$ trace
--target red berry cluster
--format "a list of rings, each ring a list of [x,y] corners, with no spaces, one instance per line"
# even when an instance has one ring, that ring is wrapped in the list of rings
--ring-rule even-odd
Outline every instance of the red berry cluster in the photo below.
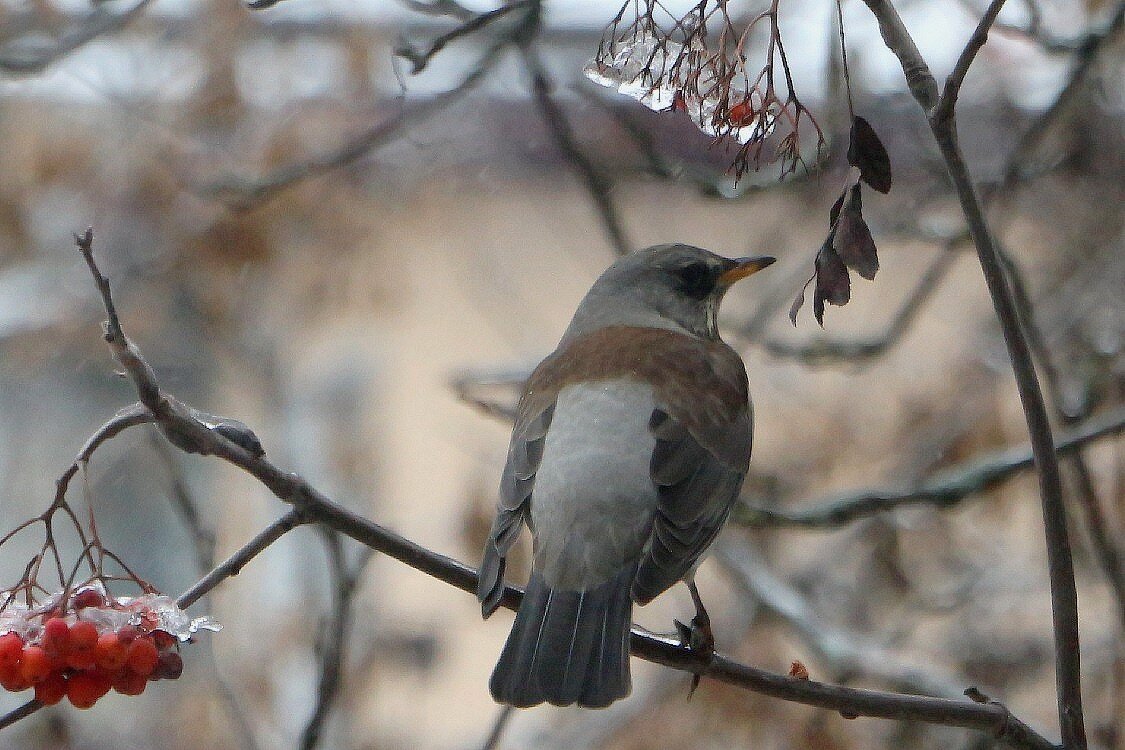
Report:
[[[12,693],[34,688],[36,700],[45,705],[57,704],[65,696],[76,708],[90,708],[111,689],[125,695],[141,695],[149,680],[176,679],[181,675],[183,666],[177,639],[166,631],[150,628],[154,620],[141,611],[138,624],[106,625],[116,619],[97,616],[107,611],[120,610],[121,605],[104,597],[98,590],[84,589],[70,598],[71,614],[57,608],[46,613],[22,635],[12,630],[0,636],[0,686]]]

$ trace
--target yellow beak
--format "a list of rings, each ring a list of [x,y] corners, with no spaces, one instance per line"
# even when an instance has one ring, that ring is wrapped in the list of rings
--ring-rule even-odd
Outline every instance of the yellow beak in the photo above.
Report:
[[[718,283],[723,286],[728,286],[761,270],[774,263],[776,259],[770,256],[758,256],[733,259],[736,265],[719,276]]]

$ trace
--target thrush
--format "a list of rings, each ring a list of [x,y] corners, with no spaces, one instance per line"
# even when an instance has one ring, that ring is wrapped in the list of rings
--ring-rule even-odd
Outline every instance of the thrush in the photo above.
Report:
[[[496,701],[521,708],[543,703],[602,708],[630,693],[629,640],[633,604],[644,605],[682,579],[687,582],[697,607],[696,624],[706,627],[706,614],[692,580],[697,564],[726,521],[747,472],[752,440],[752,414],[744,365],[736,352],[719,338],[716,317],[720,302],[732,284],[773,263],[770,257],[728,259],[691,245],[667,244],[638,251],[618,260],[599,277],[580,304],[557,349],[538,365],[524,385],[501,480],[496,517],[485,545],[477,593],[486,619],[498,607],[504,588],[505,558],[526,523],[533,538],[533,567],[521,605],[489,684]]]

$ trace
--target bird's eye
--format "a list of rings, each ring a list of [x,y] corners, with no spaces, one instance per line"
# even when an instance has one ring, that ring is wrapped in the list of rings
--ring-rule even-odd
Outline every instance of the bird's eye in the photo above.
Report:
[[[710,267],[704,263],[691,263],[676,271],[680,284],[680,288],[687,296],[697,299],[702,299],[708,295],[714,290],[715,278]]]

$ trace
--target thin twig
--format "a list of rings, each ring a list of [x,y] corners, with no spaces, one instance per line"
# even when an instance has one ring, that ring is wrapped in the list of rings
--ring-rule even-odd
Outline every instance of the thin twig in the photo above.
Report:
[[[36,712],[44,706],[38,701],[33,699],[6,714],[0,716],[0,730],[4,729]]]
[[[209,572],[176,599],[177,606],[184,609],[190,606],[220,583],[238,574],[247,563],[287,533],[309,521],[298,509],[292,509],[260,532],[254,538]]]
[[[213,568],[216,544],[214,533],[203,523],[201,511],[186,482],[176,458],[172,453],[167,442],[155,436],[151,442],[165,464],[172,485],[170,495],[174,507],[187,529],[191,538],[199,574],[203,575]],[[222,702],[238,736],[241,746],[247,750],[257,750],[260,746],[239,694],[225,677],[219,666],[213,643],[208,641],[206,651],[214,677],[214,682],[218,696]]]
[[[949,468],[922,482],[917,487],[905,489],[868,489],[848,493],[832,499],[813,502],[796,511],[785,511],[757,506],[737,505],[732,513],[732,521],[752,527],[792,526],[812,528],[829,528],[842,526],[862,518],[903,507],[922,505],[945,507],[954,505],[971,496],[985,491],[1010,478],[1018,472],[1034,468],[1035,458],[1030,444],[1017,448],[977,457],[965,464]],[[1076,451],[1086,444],[1107,437],[1119,435],[1125,430],[1125,407],[1120,407],[1089,420],[1079,427],[1061,435],[1055,449],[1061,456]]]
[[[528,6],[539,0],[520,0],[473,16],[464,20],[461,24],[452,30],[433,39],[425,50],[419,50],[404,42],[396,48],[395,54],[411,62],[411,74],[417,74],[423,71],[435,55],[451,42],[480,30],[511,12]]]
[[[25,75],[41,73],[50,65],[100,37],[120,30],[143,13],[154,0],[141,0],[124,12],[116,12],[105,6],[100,6],[82,20],[77,27],[69,29],[47,46],[36,45],[33,52],[23,48],[19,53],[0,54],[0,72]]]
[[[597,209],[604,228],[617,255],[627,255],[631,249],[610,191],[611,186],[608,179],[599,171],[578,145],[577,139],[562,110],[551,95],[552,85],[534,50],[525,45],[521,49],[524,61],[532,80],[533,93],[544,120],[556,143],[566,159],[581,177]]]
[[[899,343],[911,327],[926,304],[934,295],[958,256],[957,246],[961,240],[957,238],[947,242],[945,246],[915,283],[883,332],[873,338],[850,340],[820,339],[804,344],[795,344],[772,338],[752,339],[752,343],[758,343],[771,355],[788,359],[793,359],[809,365],[821,365],[843,361],[858,362],[879,357]]]
[[[313,750],[323,738],[323,727],[340,692],[354,597],[363,571],[372,556],[372,549],[366,549],[357,562],[349,567],[345,558],[340,536],[334,532],[324,530],[323,534],[329,558],[329,570],[333,585],[333,606],[327,621],[322,628],[323,637],[319,644],[320,656],[320,668],[314,709],[302,733],[299,746],[304,750]]]
[[[150,441],[164,463],[171,484],[170,493],[173,509],[176,511],[191,537],[197,565],[200,573],[210,570],[214,565],[216,541],[214,533],[203,523],[201,511],[191,494],[174,456],[166,441],[157,439]]]
[[[482,745],[480,750],[494,750],[497,748],[505,730],[515,710],[512,706],[504,705],[499,708],[488,736]]]
[[[992,0],[976,27],[968,42],[960,54],[952,70],[946,79],[938,106],[934,110],[931,115],[932,119],[940,121],[952,120],[960,90],[970,66],[987,40],[989,31],[1006,0]]]
[[[733,578],[738,588],[761,604],[764,608],[789,624],[824,664],[835,681],[866,677],[894,690],[953,698],[963,696],[964,684],[958,684],[954,675],[933,674],[906,662],[889,650],[854,633],[824,622],[799,592],[775,576],[766,563],[743,537],[735,534],[721,535],[714,548],[714,557]]]
[[[403,103],[395,114],[366,129],[340,146],[310,158],[279,167],[264,176],[249,179],[235,176],[225,176],[197,187],[197,192],[206,197],[218,199],[235,209],[248,210],[305,180],[351,164],[366,156],[376,149],[393,141],[412,126],[427,119],[458,101],[481,82],[500,59],[502,50],[510,42],[504,39],[491,46],[480,59],[475,68],[455,86],[447,91],[420,100]]]
[[[1118,613],[1125,628],[1125,556],[1107,532],[1108,523],[1101,509],[1089,467],[1080,451],[1068,454],[1067,459],[1077,491],[1077,500],[1097,559],[1108,579],[1117,601]],[[1046,387],[1056,415],[1063,425],[1069,427],[1080,422],[1080,416],[1069,412],[1065,407],[1059,371],[1051,356],[1042,332],[1036,320],[1021,272],[1017,265],[1004,255],[1005,269],[1011,282],[1015,301],[1028,336],[1029,344],[1043,374]]]
[[[1102,50],[1108,46],[1125,27],[1125,2],[1119,2],[1109,23],[1103,31],[1090,34],[1077,52],[1077,62],[1065,86],[1049,107],[1023,133],[1013,151],[1002,179],[1002,187],[1009,187],[1021,178],[1020,168],[1022,164],[1037,148],[1050,131],[1050,125],[1063,113],[1067,111],[1084,86]]]

